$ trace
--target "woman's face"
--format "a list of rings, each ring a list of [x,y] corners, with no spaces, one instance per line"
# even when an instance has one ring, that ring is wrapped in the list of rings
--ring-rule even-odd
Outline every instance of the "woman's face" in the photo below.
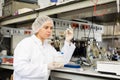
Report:
[[[49,21],[48,21],[44,23],[43,24],[42,29],[41,27],[37,34],[37,37],[43,41],[51,36],[53,27],[53,22]]]

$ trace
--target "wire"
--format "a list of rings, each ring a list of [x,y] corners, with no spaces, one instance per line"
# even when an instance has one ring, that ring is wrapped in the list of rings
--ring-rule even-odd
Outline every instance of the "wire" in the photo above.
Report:
[[[107,11],[106,6],[107,5],[101,4],[101,5],[105,7],[104,10],[103,9],[99,15],[97,12],[97,6],[98,0],[96,0],[96,2],[92,0],[91,0],[94,4],[94,12],[95,16],[104,16],[102,15],[106,14]]]

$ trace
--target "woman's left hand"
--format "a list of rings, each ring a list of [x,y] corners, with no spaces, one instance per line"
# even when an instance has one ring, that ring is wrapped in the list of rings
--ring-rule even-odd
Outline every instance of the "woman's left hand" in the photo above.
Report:
[[[70,28],[67,28],[65,32],[65,39],[68,43],[69,42],[72,40],[73,36],[73,30],[70,26]]]

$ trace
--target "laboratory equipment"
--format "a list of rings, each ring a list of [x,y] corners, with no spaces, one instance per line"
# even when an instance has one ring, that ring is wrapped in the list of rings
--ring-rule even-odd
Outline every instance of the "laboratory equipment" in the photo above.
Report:
[[[63,54],[65,53],[61,52],[59,52],[58,50],[57,55],[54,56],[54,60],[52,61],[64,64],[65,61],[64,60]]]
[[[75,40],[77,41],[74,41],[76,48],[73,54],[73,57],[85,57],[86,59],[87,53],[87,41],[79,40]]]
[[[80,54],[80,56],[86,56],[85,52],[86,53],[86,41],[82,40],[83,37],[93,37],[93,33],[92,32],[90,33],[91,30],[93,30],[95,34],[94,37],[96,40],[97,41],[102,41],[102,36],[101,36],[103,32],[103,27],[102,25],[98,25],[93,23],[87,22],[89,23],[85,22],[73,21],[60,19],[52,18],[54,22],[54,30],[53,35],[55,36],[53,36],[49,39],[53,39],[53,42],[58,45],[53,45],[57,47],[55,48],[59,50],[58,51],[60,50],[63,45],[65,37],[64,32],[67,29],[65,28],[69,28],[70,25],[74,30],[74,40],[81,40],[80,41],[80,42],[78,41],[78,43],[83,44],[81,45],[80,44],[80,48],[82,48],[82,50],[83,54]],[[10,53],[13,53],[14,49],[20,40],[21,40],[26,37],[31,35],[32,33],[32,31],[28,29],[22,28],[24,29],[20,28],[15,28],[5,27],[1,27],[1,30],[0,31],[3,36],[3,40],[4,38],[3,42],[5,42],[4,47],[5,45],[8,49],[6,50],[10,50],[6,52]],[[87,36],[83,35],[85,34],[89,36]],[[83,45],[85,45],[84,47],[81,46]],[[75,44],[77,45],[79,46],[79,44]]]
[[[120,62],[118,61],[97,61],[97,69],[95,69],[99,72],[110,73],[114,74],[113,73],[117,75],[120,75]]]
[[[32,35],[32,30],[28,29],[16,28],[5,27],[1,27],[0,32],[2,35],[1,48],[3,50],[7,50],[7,54],[10,55],[12,55],[14,51],[14,50],[17,45],[22,39],[31,35]]]

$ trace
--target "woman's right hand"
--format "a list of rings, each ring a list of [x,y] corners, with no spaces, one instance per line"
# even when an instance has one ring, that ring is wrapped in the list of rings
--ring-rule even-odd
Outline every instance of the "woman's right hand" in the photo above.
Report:
[[[55,62],[50,63],[48,65],[48,69],[51,70],[61,68],[64,66],[63,63]]]

